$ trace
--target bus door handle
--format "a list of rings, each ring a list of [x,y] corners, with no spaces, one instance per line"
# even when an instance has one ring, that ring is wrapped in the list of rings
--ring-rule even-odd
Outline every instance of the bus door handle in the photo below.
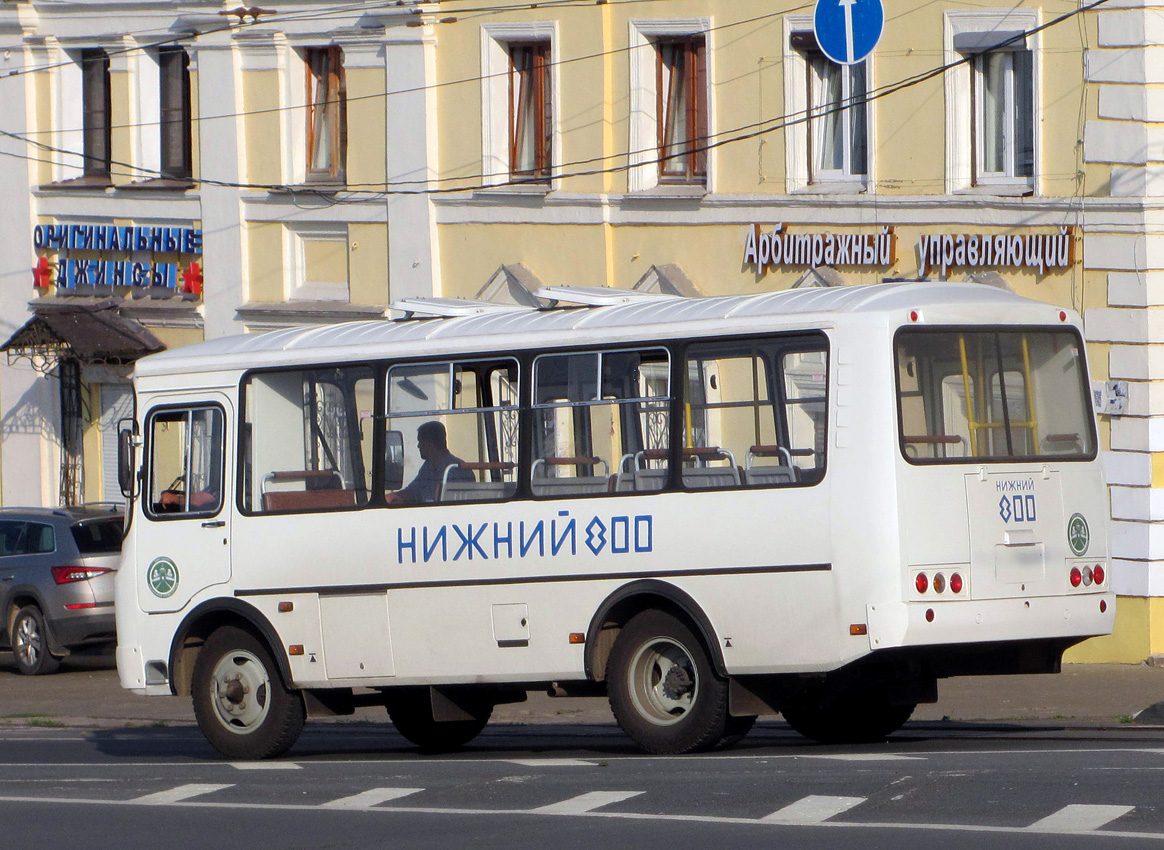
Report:
[[[216,521],[208,521],[201,524],[203,528],[220,528],[225,527],[225,521],[221,520]]]
[[[1033,529],[1022,529],[1020,530],[1011,530],[1004,532],[1004,541],[1003,545],[1008,547],[1019,546],[1032,546],[1038,543],[1035,533]]]

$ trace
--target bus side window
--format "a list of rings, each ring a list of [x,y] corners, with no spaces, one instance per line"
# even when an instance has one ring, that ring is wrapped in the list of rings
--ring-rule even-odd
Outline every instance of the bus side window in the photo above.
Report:
[[[244,450],[244,508],[257,512],[310,511],[359,507],[367,504],[371,496],[372,454],[372,419],[366,415],[373,409],[373,370],[363,366],[263,373],[250,376],[244,384],[247,441]]]
[[[149,516],[190,515],[202,517],[217,514],[223,503],[223,447],[224,431],[223,412],[215,407],[158,410],[150,415],[147,430],[149,493],[146,509]]]
[[[542,498],[660,490],[667,484],[670,398],[668,353],[662,349],[545,354],[534,361],[534,458],[530,471],[532,493]]]
[[[394,465],[385,498],[390,506],[407,506],[437,503],[509,500],[516,492],[517,479],[518,366],[514,360],[448,361],[393,366],[388,372],[386,421],[390,434],[400,434],[403,450],[403,473]]]

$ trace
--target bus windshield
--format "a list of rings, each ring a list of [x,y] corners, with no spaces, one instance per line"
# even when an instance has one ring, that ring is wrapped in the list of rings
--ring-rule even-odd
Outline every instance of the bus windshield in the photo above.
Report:
[[[903,454],[910,463],[942,463],[963,461],[1032,459],[1036,458],[1089,459],[1095,456],[1096,446],[1081,342],[1076,332],[1065,330],[996,329],[992,330],[908,329],[899,333],[895,344],[900,436]]]

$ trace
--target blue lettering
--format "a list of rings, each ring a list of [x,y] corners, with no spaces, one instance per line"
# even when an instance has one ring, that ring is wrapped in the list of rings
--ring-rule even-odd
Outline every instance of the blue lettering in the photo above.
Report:
[[[441,561],[447,561],[447,544],[446,527],[442,526],[434,536],[430,546],[429,535],[429,530],[426,525],[423,532],[423,560],[427,563],[431,559],[439,543],[441,550]]]
[[[586,526],[587,535],[585,543],[594,555],[598,555],[606,545],[606,527],[599,518],[595,517]]]
[[[563,529],[561,537],[557,537],[557,520],[552,520],[551,531],[551,555],[557,555],[565,543],[568,536],[570,540],[570,555],[576,554],[576,525],[574,519],[570,519]],[[569,512],[560,512],[560,515],[565,515]]]
[[[635,517],[635,552],[650,552],[653,548],[653,517],[649,515]],[[643,530],[645,526],[645,543]]]
[[[513,555],[513,544],[512,523],[506,523],[507,532],[503,537],[500,533],[500,524],[495,522],[493,526],[494,542],[494,559],[501,559],[500,550],[503,543],[506,547],[507,553],[506,557],[512,559]]]
[[[467,527],[467,532],[463,532],[455,523],[452,527],[454,531],[461,540],[461,544],[454,555],[453,560],[459,560],[462,553],[468,548],[468,560],[472,560],[474,549],[479,552],[482,560],[488,560],[487,556],[480,544],[480,538],[487,526],[486,524],[481,524],[475,534],[471,522]]]
[[[1034,522],[1036,519],[1036,510],[1035,495],[1028,495],[1024,497],[1026,505],[1026,516],[1028,521]]]
[[[37,249],[41,249],[45,247],[45,235],[44,228],[41,224],[34,227],[34,247]]]
[[[611,519],[611,553],[623,554],[628,553],[630,549],[629,516],[618,516]]]
[[[525,523],[523,520],[519,525],[519,549],[521,557],[525,557],[532,546],[536,537],[538,545],[538,556],[544,556],[544,521],[539,521],[533,526],[529,538],[525,537]]]
[[[404,563],[403,554],[406,549],[411,550],[411,563],[416,563],[416,530],[414,526],[410,532],[410,540],[405,542],[402,528],[398,528],[398,563]]]

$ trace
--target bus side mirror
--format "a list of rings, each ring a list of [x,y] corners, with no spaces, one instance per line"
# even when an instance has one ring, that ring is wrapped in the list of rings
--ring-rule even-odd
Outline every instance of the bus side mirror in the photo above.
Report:
[[[385,457],[385,489],[391,491],[399,490],[403,486],[405,467],[403,434],[399,431],[390,430],[386,432]]]
[[[135,494],[134,482],[136,469],[135,458],[135,434],[133,429],[127,427],[121,429],[118,433],[117,474],[120,491],[126,498],[133,498]]]

